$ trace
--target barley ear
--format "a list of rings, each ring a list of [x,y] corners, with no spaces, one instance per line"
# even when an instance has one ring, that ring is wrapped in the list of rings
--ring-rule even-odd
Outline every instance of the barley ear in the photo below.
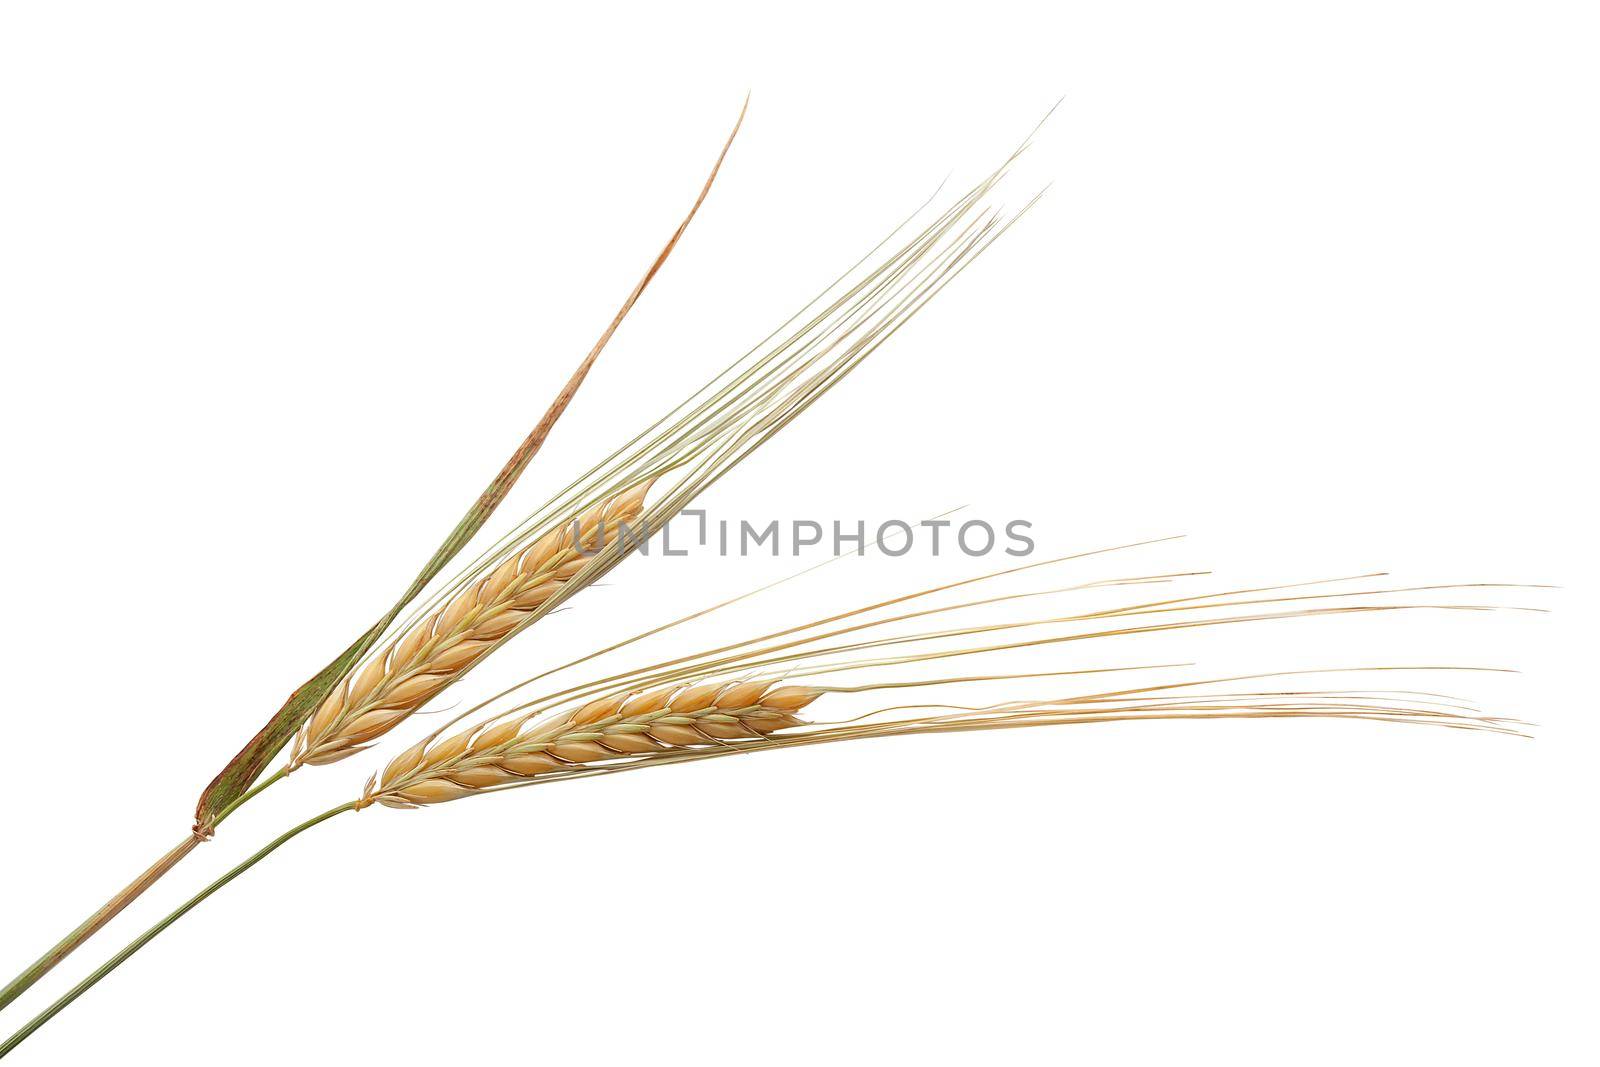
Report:
[[[414,808],[472,796],[494,788],[524,784],[540,776],[626,760],[761,739],[778,731],[806,724],[794,714],[820,697],[825,690],[806,686],[781,685],[771,679],[733,684],[703,681],[690,686],[668,685],[594,700],[523,731],[528,720],[473,725],[440,739],[429,739],[397,756],[375,780],[370,780],[355,806],[359,809],[375,803],[392,808]]]
[[[461,589],[438,610],[419,619],[389,647],[371,657],[354,681],[331,693],[297,733],[285,774],[302,766],[333,763],[352,755],[405,720],[515,634],[544,604],[570,583],[584,581],[588,558],[579,546],[590,541],[602,522],[637,522],[651,479],[590,510],[573,524],[559,523],[523,551],[511,554],[510,567],[497,567],[484,578]]]

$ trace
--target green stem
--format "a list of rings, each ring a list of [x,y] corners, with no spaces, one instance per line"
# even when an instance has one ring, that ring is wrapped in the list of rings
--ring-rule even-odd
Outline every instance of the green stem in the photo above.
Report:
[[[21,1028],[0,1046],[0,1058],[4,1057],[29,1036],[119,966],[181,917],[233,880],[299,834],[337,815],[355,808],[355,802],[349,802],[324,812],[292,828],[279,836],[206,887],[137,938]]]
[[[0,991],[0,1011],[7,1006],[96,933],[176,865],[205,839],[191,834],[163,856],[125,888],[113,896],[86,920],[19,974]],[[241,805],[284,777],[288,771],[280,770],[260,783],[221,812],[214,824],[218,824]]]
[[[286,776],[290,772],[285,766],[264,779],[220,811],[212,824],[213,830],[237,809]]]
[[[113,896],[85,921],[18,975],[0,991],[0,1009],[11,1003],[77,948],[84,943],[201,843],[201,839],[191,834],[163,856],[125,888]]]

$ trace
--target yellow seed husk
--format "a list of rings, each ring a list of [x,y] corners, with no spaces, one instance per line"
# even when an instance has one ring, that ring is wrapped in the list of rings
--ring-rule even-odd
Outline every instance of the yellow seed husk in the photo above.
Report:
[[[375,802],[394,807],[420,806],[457,799],[492,787],[526,780],[542,774],[653,753],[760,738],[783,728],[805,725],[794,713],[821,696],[821,689],[761,681],[662,687],[640,692],[615,694],[589,703],[524,731],[526,719],[472,727],[445,738],[415,746],[394,759],[358,804],[363,807]]]
[[[411,627],[326,699],[297,735],[288,770],[307,764],[327,764],[346,758],[403,721],[497,647],[502,640],[586,566],[590,555],[605,541],[620,537],[619,526],[638,522],[652,481],[646,481],[617,495],[514,552],[489,575],[464,589],[438,610]]]

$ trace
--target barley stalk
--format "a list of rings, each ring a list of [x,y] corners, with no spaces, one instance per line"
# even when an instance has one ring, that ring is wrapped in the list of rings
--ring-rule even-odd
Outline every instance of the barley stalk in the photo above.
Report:
[[[1230,679],[981,706],[901,705],[846,722],[805,722],[797,714],[827,694],[1084,673],[1067,671],[839,686],[795,683],[795,679],[1087,640],[1230,624],[1407,609],[1486,610],[1482,605],[1325,605],[1326,599],[1416,590],[1257,597],[1273,587],[1141,603],[1105,611],[905,634],[870,630],[1034,594],[999,597],[857,623],[854,616],[934,591],[926,591],[551,695],[445,735],[477,707],[396,757],[353,800],[287,831],[169,915],[0,1046],[0,1057],[193,907],[296,835],[342,812],[377,806],[413,808],[514,788],[764,750],[877,737],[1148,719],[1332,717],[1512,732],[1511,721],[1478,715],[1463,706],[1410,694],[1298,691],[1209,693],[1192,688]],[[790,322],[664,417],[582,475],[425,602],[414,602],[423,580],[325,676],[328,683],[288,710],[305,717],[281,776],[304,765],[332,763],[354,754],[409,717],[505,642],[608,571],[628,552],[618,539],[601,546],[606,526],[639,521],[646,537],[849,374],[1016,221],[983,204],[1005,165],[853,283],[850,271]],[[254,794],[242,791],[259,773],[263,740],[219,794],[208,793],[206,831]],[[1115,627],[978,646],[970,637],[1087,622],[1116,619]],[[963,641],[945,651],[909,651],[921,642]],[[1257,608],[1246,614],[1193,618],[1181,613]],[[645,497],[663,476],[663,498],[646,508]],[[460,529],[475,534],[485,514]],[[460,549],[453,533],[445,560]],[[883,722],[876,715],[918,712]],[[503,496],[499,478],[486,498]],[[1129,579],[1131,585],[1175,576]]]

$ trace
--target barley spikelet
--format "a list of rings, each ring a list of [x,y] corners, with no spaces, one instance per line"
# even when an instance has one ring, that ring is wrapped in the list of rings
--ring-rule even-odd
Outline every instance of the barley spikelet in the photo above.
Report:
[[[640,752],[633,758],[551,768],[530,781],[497,783],[505,787],[538,784],[763,751],[864,739],[969,732],[1027,730],[1048,726],[1121,722],[1299,719],[1341,720],[1417,725],[1527,737],[1520,720],[1483,714],[1445,695],[1404,691],[1298,690],[1206,692],[1207,687],[1229,682],[1327,672],[1312,671],[1188,682],[1053,699],[972,706],[934,704],[890,706],[842,723],[789,722],[782,728],[718,745],[663,747]],[[920,714],[905,718],[878,720],[879,715],[918,710],[944,710],[944,714]],[[456,799],[479,790],[444,788],[439,799]],[[811,699],[823,693],[853,691],[826,686],[806,689]]]
[[[606,541],[627,536],[619,528],[637,521],[652,483],[648,480],[588,510],[577,519],[545,533],[410,628],[330,694],[298,734],[287,770],[343,760],[397,725],[503,642],[525,619],[586,567],[594,550]]]
[[[822,694],[820,689],[759,680],[667,686],[635,693],[622,693],[594,700],[524,732],[529,717],[476,726],[441,739],[426,739],[399,755],[368,785],[358,807],[377,803],[400,809],[457,799],[497,786],[513,784],[544,774],[616,760],[760,738],[784,728],[805,725],[795,714]]]
[[[1520,735],[1518,720],[1480,715],[1467,706],[1427,693],[1289,689],[1209,692],[1207,688],[1247,677],[1161,685],[1052,699],[967,707],[945,704],[893,706],[846,723],[807,722],[794,715],[824,694],[867,690],[758,681],[685,684],[604,697],[527,728],[534,716],[475,725],[445,738],[428,737],[400,755],[368,783],[356,807],[413,808],[515,787],[751,752],[870,738],[1033,728],[1056,725],[1169,720],[1260,719],[1335,719],[1432,726]],[[942,709],[946,712],[879,721],[876,715],[918,709]],[[930,684],[993,679],[944,679]]]

